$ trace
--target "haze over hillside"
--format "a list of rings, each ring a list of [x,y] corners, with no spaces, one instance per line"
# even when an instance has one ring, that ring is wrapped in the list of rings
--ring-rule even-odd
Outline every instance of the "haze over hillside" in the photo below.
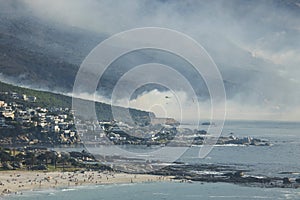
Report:
[[[15,99],[11,98],[11,93],[16,93],[19,95],[23,95],[32,96],[36,97],[36,101],[32,102],[26,102],[26,106],[35,108],[40,107],[49,109],[54,108],[65,108],[72,109],[72,97],[59,94],[54,94],[50,92],[40,91],[25,88],[11,85],[4,83],[0,81],[0,94],[1,92],[0,100],[3,101],[8,101],[8,102],[12,101],[24,104],[25,101],[22,99]],[[126,108],[120,107],[113,107],[115,113],[116,111],[119,115],[124,116],[123,119],[131,119],[127,122],[144,123],[150,123],[150,117],[154,117],[156,116],[152,113],[147,112],[135,109],[131,109],[127,110]],[[98,121],[110,121],[115,120],[112,113],[112,109],[111,105],[99,102],[95,102],[95,107]],[[78,99],[76,100],[82,102],[82,104],[89,104],[90,102],[88,100]],[[78,114],[77,116],[81,117],[85,117]],[[130,116],[126,115],[129,111]],[[1,95],[6,94],[8,95]]]
[[[82,61],[95,46],[113,34],[136,27],[155,26],[170,28],[183,32],[198,41],[208,52],[216,63],[223,77],[227,96],[227,117],[235,119],[299,120],[300,74],[299,68],[300,42],[300,0],[294,0],[246,1],[242,0],[204,1],[150,1],[111,1],[91,0],[87,1],[73,0],[47,0],[43,1],[15,0],[10,1],[0,0],[0,80],[34,88],[68,93],[72,92],[73,85],[76,74]],[[140,64],[157,62],[173,67],[186,77],[192,84],[198,86],[195,90],[200,102],[200,107],[203,118],[209,117],[210,109],[209,94],[202,78],[194,72],[191,66],[178,57],[167,53],[153,50],[143,50],[128,54],[114,62],[101,80],[96,99],[102,101],[108,102],[115,84],[126,71]],[[163,105],[168,114],[172,117],[178,117],[178,113],[172,98],[164,98],[175,95],[163,87],[155,85],[148,85],[136,91],[131,98],[130,106],[142,109],[149,110],[153,104]],[[178,88],[178,94],[185,100],[182,104],[184,110],[192,109],[190,95]],[[83,90],[81,96],[92,99],[94,94],[87,94]],[[164,116],[164,112],[158,109],[155,114]],[[120,98],[119,105],[125,105],[124,101]],[[124,82],[124,91],[129,83]]]

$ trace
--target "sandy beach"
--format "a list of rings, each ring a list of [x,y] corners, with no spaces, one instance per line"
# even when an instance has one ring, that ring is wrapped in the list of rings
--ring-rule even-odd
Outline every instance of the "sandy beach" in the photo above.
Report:
[[[88,185],[109,184],[133,183],[150,182],[167,181],[171,181],[171,177],[165,177],[152,175],[136,174],[129,174],[121,173],[89,171],[67,172],[52,172],[30,171],[0,171],[0,196],[11,194],[22,194],[23,191],[30,191],[46,189],[57,188],[63,188]]]

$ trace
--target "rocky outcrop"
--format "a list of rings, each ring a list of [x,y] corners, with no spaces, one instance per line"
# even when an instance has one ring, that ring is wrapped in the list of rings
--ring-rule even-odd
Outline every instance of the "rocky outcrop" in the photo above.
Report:
[[[250,171],[246,170],[237,169],[231,166],[227,166],[210,164],[195,165],[179,164],[175,164],[151,173],[153,174],[169,176],[175,176],[175,179],[180,180],[184,180],[206,182],[223,182],[237,184],[247,186],[251,186],[273,188],[300,188],[300,178],[294,179],[285,177],[283,178],[278,177],[260,176],[252,175]]]

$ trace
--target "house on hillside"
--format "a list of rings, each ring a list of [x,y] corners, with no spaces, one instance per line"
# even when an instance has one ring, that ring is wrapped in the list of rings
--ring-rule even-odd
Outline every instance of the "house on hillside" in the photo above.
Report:
[[[28,98],[27,96],[27,101],[32,102],[36,102],[37,98],[34,96],[29,96]]]
[[[6,101],[0,101],[0,107],[4,107],[8,105],[4,102]]]
[[[14,119],[15,115],[14,117],[14,113],[11,107],[9,106],[5,106],[7,107],[1,107],[0,110],[0,116],[7,118],[9,118]]]

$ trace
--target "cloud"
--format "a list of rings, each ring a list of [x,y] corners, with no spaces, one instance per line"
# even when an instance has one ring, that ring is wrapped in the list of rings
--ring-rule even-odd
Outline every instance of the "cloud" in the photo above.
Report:
[[[195,118],[201,121],[210,120],[212,112],[213,108],[217,114],[217,117],[212,120],[220,120],[219,116],[222,116],[224,111],[221,104],[217,104],[212,107],[210,100],[203,101],[195,99],[191,99],[184,91],[176,91],[176,93],[168,91],[162,92],[155,90],[143,93],[135,99],[130,100],[128,105],[127,99],[119,99],[117,105],[126,107],[130,107],[154,112],[159,117],[172,117],[180,121],[181,120],[185,122],[195,122]],[[227,106],[225,111],[227,119],[242,120],[269,120],[292,121],[300,118],[300,106],[296,107],[283,107],[279,104],[275,105],[269,102],[266,98],[262,106],[258,104],[254,105],[244,104],[239,100],[235,99],[231,99],[226,101]],[[199,115],[199,118],[194,117]]]
[[[153,0],[155,1],[137,0],[126,1],[118,0],[114,1],[96,0],[46,0],[40,1],[22,0],[38,17],[99,33],[106,33],[110,35],[133,28],[148,26],[157,26],[169,28],[184,32],[192,37],[205,47],[217,64],[225,80],[231,85],[227,87],[228,99],[228,116],[232,118],[242,118],[289,119],[296,118],[299,105],[300,77],[299,67],[300,63],[300,36],[299,32],[300,22],[299,1],[295,0],[288,1],[244,1],[234,0],[230,1],[224,0],[206,2],[193,0],[183,1]],[[156,109],[157,114],[165,115],[166,110],[170,115],[178,117],[178,113],[172,101],[163,97],[172,95],[168,92],[150,91],[130,101],[131,106],[142,109]],[[186,110],[193,109],[188,106],[190,101],[184,92],[178,91],[183,100],[183,105]],[[208,104],[205,100],[200,106],[204,113],[209,113]],[[108,101],[102,97],[98,98],[102,101]],[[89,94],[85,94],[85,98],[90,98]],[[168,104],[161,102],[168,100]],[[119,104],[124,104],[121,99]]]

